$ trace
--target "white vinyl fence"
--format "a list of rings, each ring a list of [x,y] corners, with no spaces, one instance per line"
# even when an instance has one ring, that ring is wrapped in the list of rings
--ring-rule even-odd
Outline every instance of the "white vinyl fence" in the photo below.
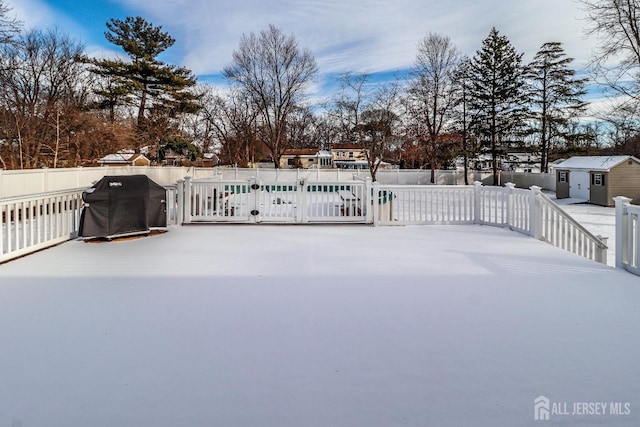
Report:
[[[178,219],[185,223],[206,222],[244,222],[263,223],[267,222],[298,223],[367,222],[367,202],[371,199],[367,195],[371,190],[370,181],[321,182],[304,180],[287,182],[277,181],[264,181],[253,178],[247,181],[225,181],[214,179],[192,180],[188,176],[179,186],[179,200],[183,200],[183,208]]]
[[[19,197],[6,198],[0,199],[0,263],[76,238],[79,230],[82,205],[82,195],[85,188],[63,191],[58,191]],[[178,207],[177,200],[177,185],[165,186],[167,190],[166,204],[167,224],[177,224]]]
[[[485,187],[476,182],[473,186],[390,186],[373,184],[374,193],[379,195],[378,206],[383,206],[383,200],[387,200],[388,208],[374,210],[374,224],[386,225],[427,224],[476,224],[506,227],[518,232],[529,235],[557,247],[598,262],[606,264],[606,255],[607,251],[606,238],[594,235],[567,214],[535,186],[528,190],[518,189],[512,184],[508,184],[504,187]]]
[[[516,188],[511,182],[504,187],[486,187],[477,181],[473,186],[411,185],[388,185],[351,175],[351,179],[342,181],[328,180],[324,181],[312,180],[305,177],[291,181],[252,178],[248,180],[223,180],[219,173],[200,179],[185,178],[172,185],[167,185],[167,224],[185,224],[198,222],[291,223],[356,223],[381,225],[436,224],[475,224],[505,227],[534,237],[571,252],[599,262],[606,263],[606,239],[592,234],[560,209],[535,186],[528,190]],[[83,188],[12,198],[0,198],[0,262],[8,260],[77,237]],[[624,244],[621,265],[631,271],[637,271],[639,262],[638,241],[638,213],[632,205],[624,204],[625,235],[630,241]]]
[[[531,236],[578,255],[606,264],[606,238],[594,235],[559,208],[535,186],[528,190],[518,189],[511,182],[504,187],[486,187],[477,181],[473,186],[385,185],[369,180],[359,180],[336,182],[310,182],[305,180],[285,182],[264,181],[253,178],[247,181],[228,181],[219,179],[193,180],[187,177],[178,187],[178,223],[213,222],[241,222],[260,223],[269,222],[292,223],[371,223],[377,225],[446,224],[475,224],[505,227]]]
[[[0,198],[15,197],[91,186],[95,182],[108,175],[129,175],[144,174],[160,185],[172,185],[185,176],[190,176],[194,179],[215,178],[230,181],[246,181],[252,178],[264,181],[299,181],[303,179],[308,181],[329,182],[351,181],[354,177],[363,180],[371,177],[368,170],[323,169],[262,169],[226,167],[205,168],[159,166],[107,166],[103,167],[14,170],[0,170]],[[380,184],[397,185],[430,185],[430,170],[416,169],[392,169],[378,171],[377,180]],[[555,178],[553,174],[506,172],[499,172],[499,186],[512,181],[518,188],[528,188],[534,185],[539,186],[546,190],[555,190]],[[454,170],[436,170],[436,185],[465,185],[464,172]],[[492,185],[492,173],[477,171],[468,171],[467,182],[479,181],[486,185]]]
[[[77,236],[79,222],[83,188],[37,195],[4,199],[0,199],[0,262],[16,258],[69,240]]]
[[[616,220],[616,267],[623,268],[632,273],[640,276],[640,206],[631,204],[631,199],[620,196],[615,198]]]

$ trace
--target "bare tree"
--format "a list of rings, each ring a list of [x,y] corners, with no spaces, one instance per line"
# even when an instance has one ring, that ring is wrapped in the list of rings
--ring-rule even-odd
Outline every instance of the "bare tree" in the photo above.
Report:
[[[591,24],[586,31],[588,35],[595,35],[599,37],[599,43],[593,62],[596,78],[617,92],[640,100],[640,0],[578,0],[582,5]]]
[[[3,45],[0,54],[0,83],[2,87],[0,98],[3,118],[2,139],[11,142],[7,148],[17,167],[28,168],[57,165],[64,136],[62,132],[70,129],[65,120],[71,111],[81,107],[77,104],[83,102],[83,96],[77,93],[84,85],[82,79],[84,70],[79,60],[82,50],[82,46],[66,36],[53,31],[44,31],[32,30],[18,39],[16,43]]]
[[[338,78],[340,85],[340,89],[335,99],[329,109],[329,114],[340,130],[342,136],[343,142],[348,141],[361,143],[364,137],[361,133],[362,128],[360,125],[362,121],[362,116],[371,101],[373,93],[370,83],[370,75],[366,73],[357,74],[345,73]]]
[[[377,180],[377,172],[389,147],[397,138],[396,125],[400,122],[399,109],[398,105],[400,101],[400,87],[396,82],[392,82],[379,87],[375,93],[372,101],[367,110],[361,115],[363,120],[359,127],[363,129],[365,135],[364,142],[369,170],[373,181]]]
[[[256,111],[244,91],[234,88],[228,93],[222,94],[209,91],[203,98],[203,108],[201,112],[210,128],[212,135],[220,151],[220,156],[223,163],[247,167],[256,160],[256,153],[260,159],[259,143],[257,134]]]
[[[268,29],[256,34],[243,35],[238,48],[233,53],[233,62],[223,70],[224,75],[231,82],[239,86],[247,95],[258,114],[258,129],[260,138],[270,151],[275,167],[279,167],[281,153],[288,147],[287,132],[288,119],[303,102],[307,87],[317,74],[318,70],[316,62],[309,50],[299,48],[298,43],[293,35],[287,36],[271,24]]]
[[[4,0],[0,0],[0,44],[14,43],[16,35],[21,31],[22,23],[15,18],[10,17],[9,14],[12,9],[8,6]]]
[[[424,146],[431,168],[431,183],[435,183],[435,172],[439,150],[440,137],[446,127],[451,121],[458,99],[455,95],[455,85],[454,74],[460,61],[460,55],[458,50],[448,37],[437,34],[430,33],[418,44],[418,51],[413,71],[413,79],[409,88],[408,107],[409,113],[413,120],[417,136]]]
[[[399,121],[400,88],[397,82],[375,86],[370,82],[371,76],[365,73],[359,74],[344,73],[339,79],[341,88],[335,99],[328,108],[328,114],[334,123],[343,142],[350,142],[364,148],[371,177],[375,182],[377,172],[389,145],[397,134],[395,127]]]

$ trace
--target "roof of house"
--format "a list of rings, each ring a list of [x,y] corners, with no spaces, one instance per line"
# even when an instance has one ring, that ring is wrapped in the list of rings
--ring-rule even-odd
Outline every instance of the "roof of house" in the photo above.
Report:
[[[364,150],[365,148],[363,145],[354,143],[336,143],[331,145],[331,149],[333,150],[337,150],[341,149],[346,150]]]
[[[630,159],[640,163],[640,160],[632,156],[627,155],[625,156],[578,156],[572,157],[556,165],[555,164],[555,169],[580,169],[594,171],[607,171]]]
[[[318,153],[318,149],[310,148],[302,148],[298,149],[287,149],[282,152],[282,156],[314,156]]]
[[[301,156],[322,157],[331,157],[331,155],[328,151],[324,150],[320,150],[311,148],[304,148],[300,149],[287,149],[283,151],[282,156]]]
[[[141,157],[145,157],[144,154],[136,153],[135,150],[131,150],[123,149],[116,153],[107,155],[100,159],[98,163],[123,164],[128,164],[136,159]]]

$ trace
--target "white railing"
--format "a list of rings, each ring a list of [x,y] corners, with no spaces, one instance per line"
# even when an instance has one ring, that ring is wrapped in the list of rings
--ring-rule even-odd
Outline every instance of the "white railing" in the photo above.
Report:
[[[510,183],[503,187],[484,187],[478,182],[472,186],[405,186],[373,185],[373,193],[378,195],[378,209],[374,209],[374,225],[446,224],[476,224],[506,227],[518,232],[526,234],[583,257],[605,264],[607,251],[606,238],[594,235],[567,214],[540,191],[540,187],[533,186],[530,190],[518,189]]]
[[[374,225],[393,225],[436,224],[446,225],[461,224],[475,224],[475,202],[474,187],[468,186],[433,186],[397,185],[380,185],[376,183],[373,186],[373,193],[378,199],[373,201]]]
[[[219,177],[198,181],[188,177],[173,186],[167,186],[167,224],[180,224],[196,222],[209,222],[372,223],[376,225],[441,224],[475,224],[505,227],[529,235],[576,254],[606,264],[606,239],[592,234],[560,209],[535,186],[528,190],[518,189],[512,184],[501,187],[484,187],[479,183],[469,186],[451,186],[381,185],[367,180],[312,182],[302,179],[297,182],[270,182],[253,179],[246,181],[221,181]],[[0,199],[0,263],[77,237],[83,188],[7,199]],[[617,226],[617,242],[622,249],[617,251],[617,264],[634,272],[640,272],[640,252],[638,248],[640,229],[638,222],[639,209],[625,201],[616,201],[623,208],[618,210],[622,226]]]
[[[621,196],[614,198],[616,214],[616,267],[625,269],[633,274],[640,275],[640,206],[631,204],[631,199]]]
[[[535,224],[533,224],[534,232],[534,237],[547,242],[559,248],[598,262],[605,264],[607,263],[607,238],[602,236],[595,236],[584,227],[568,215],[551,200],[538,190],[536,209]]]
[[[0,262],[4,262],[69,240],[77,236],[79,222],[83,188],[37,195],[4,199],[0,199]]]

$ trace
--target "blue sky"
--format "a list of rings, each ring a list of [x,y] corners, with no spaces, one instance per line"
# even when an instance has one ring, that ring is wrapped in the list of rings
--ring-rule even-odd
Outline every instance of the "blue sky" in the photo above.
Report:
[[[203,81],[220,82],[219,75],[222,68],[229,63],[243,33],[258,32],[271,24],[296,37],[301,46],[309,48],[318,61],[320,76],[316,91],[331,85],[337,75],[347,71],[357,73],[364,72],[390,77],[411,67],[415,57],[417,43],[430,32],[448,35],[462,52],[472,57],[493,26],[509,38],[517,50],[525,53],[524,61],[529,61],[544,42],[561,41],[569,55],[575,58],[575,69],[584,67],[595,44],[595,40],[584,38],[584,14],[574,0],[458,0],[454,2],[428,0],[274,0],[5,0],[15,15],[29,27],[48,28],[56,27],[83,42],[90,55],[114,55],[117,50],[104,39],[105,23],[111,18],[123,19],[127,16],[141,16],[156,26],[160,25],[176,39],[176,44],[161,57],[167,62],[188,67]]]

